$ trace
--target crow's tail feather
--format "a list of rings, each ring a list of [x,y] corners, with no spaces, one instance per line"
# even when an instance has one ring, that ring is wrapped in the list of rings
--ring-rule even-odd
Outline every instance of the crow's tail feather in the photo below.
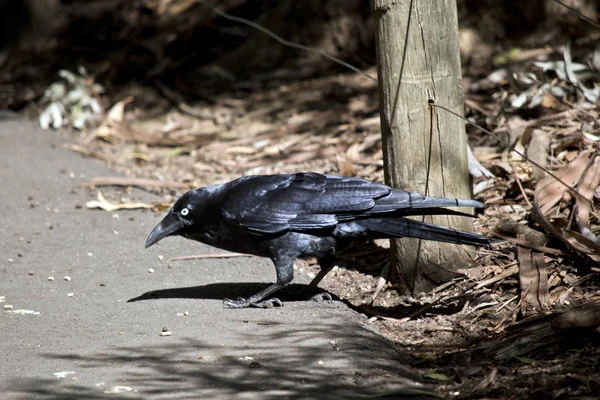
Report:
[[[462,231],[419,221],[403,218],[395,218],[391,219],[381,218],[375,218],[361,221],[370,233],[370,236],[377,238],[385,238],[408,237],[458,244],[482,246],[490,244],[489,238],[479,234]]]

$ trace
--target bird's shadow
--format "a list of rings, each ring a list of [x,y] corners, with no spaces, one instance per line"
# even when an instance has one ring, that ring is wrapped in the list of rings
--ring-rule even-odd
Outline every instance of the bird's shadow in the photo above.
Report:
[[[239,297],[247,298],[271,285],[267,283],[214,283],[200,286],[160,289],[146,292],[136,297],[130,299],[126,302],[134,302],[146,300],[159,299],[216,299],[221,300],[225,298],[235,299]],[[319,288],[309,288],[308,285],[298,284],[292,284],[287,287],[276,292],[272,297],[276,297],[284,302],[305,301],[318,294],[327,292]],[[340,300],[337,296],[330,294],[333,300]]]

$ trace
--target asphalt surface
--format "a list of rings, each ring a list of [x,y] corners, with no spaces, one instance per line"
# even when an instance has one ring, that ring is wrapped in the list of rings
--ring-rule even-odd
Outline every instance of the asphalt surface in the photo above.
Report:
[[[179,238],[169,238],[145,251],[143,242],[160,217],[152,212],[136,210],[111,212],[86,208],[86,202],[94,199],[96,193],[79,185],[96,176],[118,175],[98,162],[84,158],[64,147],[65,142],[56,133],[39,130],[33,123],[0,114],[0,282],[0,354],[0,398],[6,399],[313,399],[353,398],[393,391],[399,387],[417,385],[389,342],[371,330],[365,318],[340,302],[284,301],[284,307],[273,309],[223,309],[222,298],[250,294],[276,278],[270,261],[258,258],[210,259],[167,263],[169,257],[222,251]],[[131,201],[153,202],[160,199],[139,189],[128,195]],[[297,276],[295,282],[307,283],[308,277]],[[160,336],[165,327],[172,335]]]

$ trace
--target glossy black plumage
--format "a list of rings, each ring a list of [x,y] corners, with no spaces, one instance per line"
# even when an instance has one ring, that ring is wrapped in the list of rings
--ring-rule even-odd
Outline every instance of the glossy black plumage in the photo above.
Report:
[[[467,245],[484,245],[489,242],[487,237],[405,218],[406,216],[444,214],[467,215],[443,207],[485,207],[482,203],[472,200],[428,197],[391,188],[385,185],[361,179],[307,172],[307,173],[248,176],[223,184],[198,188],[185,193],[173,206],[167,215],[150,234],[146,243],[146,248],[167,236],[178,235],[223,249],[268,257],[275,263],[278,282],[247,299],[224,300],[228,307],[269,306],[281,303],[276,299],[263,300],[271,294],[290,283],[293,278],[293,263],[297,258],[317,257],[323,270],[310,285],[315,286],[334,265],[335,249],[353,240],[401,237],[411,237]]]

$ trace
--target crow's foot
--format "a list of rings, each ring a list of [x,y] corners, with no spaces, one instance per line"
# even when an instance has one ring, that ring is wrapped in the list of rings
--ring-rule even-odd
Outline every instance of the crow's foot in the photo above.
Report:
[[[250,307],[263,308],[267,308],[280,307],[284,304],[277,298],[272,298],[262,301],[257,302],[253,302],[248,299],[245,299],[240,297],[235,300],[228,299],[224,299],[223,303],[225,307],[230,308],[245,308]]]
[[[318,302],[332,302],[333,299],[331,295],[327,292],[321,292],[310,297],[310,300]]]

